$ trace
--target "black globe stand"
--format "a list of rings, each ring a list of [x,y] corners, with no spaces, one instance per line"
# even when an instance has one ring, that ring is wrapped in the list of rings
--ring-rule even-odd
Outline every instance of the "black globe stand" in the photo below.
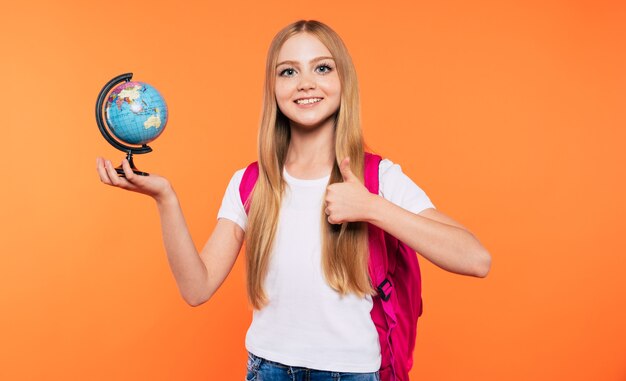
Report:
[[[102,109],[109,92],[121,82],[129,82],[132,77],[133,73],[125,73],[114,78],[105,85],[100,92],[96,104],[96,108],[95,112],[96,116],[96,120],[100,131],[104,137],[111,145],[127,154],[127,159],[133,172],[138,175],[149,176],[149,173],[138,170],[134,164],[132,154],[143,154],[151,152],[152,148],[144,144],[140,147],[134,147],[119,143],[118,141],[113,138],[107,128],[102,115]],[[115,168],[120,177],[126,177],[121,165]]]
[[[133,160],[132,151],[128,150],[126,158],[134,174],[145,176],[149,176],[149,173],[137,170],[137,169],[134,164]],[[116,172],[121,176],[119,177],[126,177],[122,164],[121,166],[115,167]]]

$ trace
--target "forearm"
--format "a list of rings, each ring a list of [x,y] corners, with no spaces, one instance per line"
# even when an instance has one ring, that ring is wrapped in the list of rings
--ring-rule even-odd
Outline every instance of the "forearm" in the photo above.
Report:
[[[206,289],[207,270],[198,253],[188,229],[179,201],[173,189],[168,195],[156,200],[161,222],[163,240],[169,264],[178,286],[180,293],[187,303],[194,305],[198,304],[198,301],[203,300]]]
[[[487,256],[483,247],[471,232],[458,227],[439,222],[408,211],[377,195],[372,195],[366,218],[368,222],[372,223],[405,243],[434,264],[448,271],[464,275],[483,276],[481,269]]]

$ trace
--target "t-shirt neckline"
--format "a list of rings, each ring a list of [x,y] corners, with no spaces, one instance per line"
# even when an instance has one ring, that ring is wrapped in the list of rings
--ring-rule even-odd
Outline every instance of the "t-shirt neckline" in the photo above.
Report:
[[[291,184],[306,186],[311,186],[322,185],[327,184],[330,177],[330,174],[320,178],[314,179],[302,179],[296,178],[290,175],[287,171],[285,167],[283,167],[283,175],[286,181]]]

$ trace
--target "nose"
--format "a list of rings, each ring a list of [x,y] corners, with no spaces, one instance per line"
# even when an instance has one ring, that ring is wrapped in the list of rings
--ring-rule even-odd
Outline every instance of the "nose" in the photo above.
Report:
[[[302,73],[299,77],[298,88],[298,90],[302,91],[310,89],[315,89],[316,85],[315,81],[310,74],[306,73]]]

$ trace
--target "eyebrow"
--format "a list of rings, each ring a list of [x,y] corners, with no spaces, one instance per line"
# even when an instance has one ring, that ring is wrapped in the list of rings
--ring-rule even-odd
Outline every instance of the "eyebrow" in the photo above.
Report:
[[[321,57],[317,57],[309,61],[311,62],[308,63],[311,63],[322,60],[327,59],[335,60],[333,59],[335,58],[328,56],[319,56]],[[297,61],[285,60],[287,61],[283,61],[277,64],[276,67],[286,64],[297,65],[298,63]]]

